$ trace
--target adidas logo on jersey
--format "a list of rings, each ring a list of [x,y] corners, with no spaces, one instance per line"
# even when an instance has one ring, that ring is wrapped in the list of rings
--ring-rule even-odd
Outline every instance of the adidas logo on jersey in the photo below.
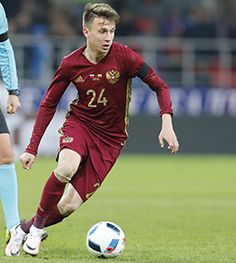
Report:
[[[82,76],[80,74],[75,80],[76,83],[83,82],[84,82],[84,80]]]

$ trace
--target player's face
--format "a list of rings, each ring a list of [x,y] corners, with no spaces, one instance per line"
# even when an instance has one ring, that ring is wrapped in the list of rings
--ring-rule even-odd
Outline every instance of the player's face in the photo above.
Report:
[[[106,54],[109,50],[112,44],[114,38],[116,25],[114,21],[110,21],[103,18],[95,18],[89,27],[84,28],[83,31],[87,39],[87,44],[93,52],[94,52],[98,54]]]

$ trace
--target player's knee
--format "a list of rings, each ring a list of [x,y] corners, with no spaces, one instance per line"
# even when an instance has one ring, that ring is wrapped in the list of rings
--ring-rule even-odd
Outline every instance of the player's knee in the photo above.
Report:
[[[14,162],[14,155],[12,151],[10,151],[5,153],[1,155],[0,156],[1,156],[0,159],[0,164],[10,164]]]
[[[61,181],[66,183],[69,182],[75,173],[76,171],[74,168],[69,165],[61,165],[57,167],[54,172],[55,172],[56,177]]]

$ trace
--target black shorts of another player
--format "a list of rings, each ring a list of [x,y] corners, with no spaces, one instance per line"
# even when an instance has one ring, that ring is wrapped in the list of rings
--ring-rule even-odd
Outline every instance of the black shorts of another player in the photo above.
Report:
[[[9,133],[9,129],[8,129],[6,121],[4,116],[0,108],[0,134],[5,133]]]

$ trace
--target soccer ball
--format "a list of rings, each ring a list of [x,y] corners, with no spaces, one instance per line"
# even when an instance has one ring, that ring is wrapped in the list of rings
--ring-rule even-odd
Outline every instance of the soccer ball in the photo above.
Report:
[[[125,237],[124,233],[121,228],[117,225],[111,222],[104,221],[96,224],[89,229],[86,239],[86,243],[88,251],[93,255],[97,257],[109,258],[118,256],[122,253],[125,247]]]

